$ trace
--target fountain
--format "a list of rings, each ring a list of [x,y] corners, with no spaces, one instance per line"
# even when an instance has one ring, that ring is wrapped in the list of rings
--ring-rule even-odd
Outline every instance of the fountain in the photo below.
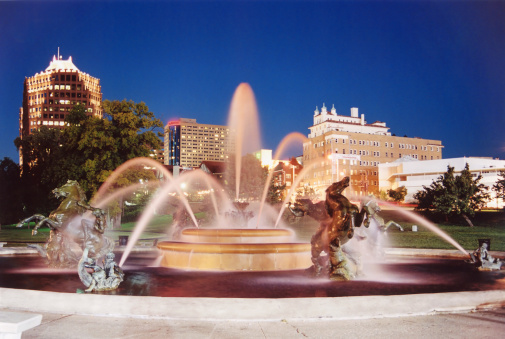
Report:
[[[274,224],[260,225],[262,213],[265,207],[266,195],[273,172],[269,171],[254,228],[247,226],[254,215],[253,211],[247,210],[249,203],[239,200],[240,190],[241,159],[244,151],[254,151],[254,148],[246,149],[243,140],[252,140],[253,147],[260,148],[258,143],[259,135],[256,105],[253,92],[248,84],[241,84],[237,89],[233,98],[228,119],[235,147],[235,199],[222,203],[226,206],[232,206],[231,210],[225,211],[224,216],[219,222],[224,222],[224,225],[218,225],[214,228],[205,229],[201,228],[182,230],[180,239],[160,242],[157,246],[162,252],[161,266],[172,268],[194,269],[228,271],[263,271],[305,269],[311,266],[309,244],[293,242],[294,238],[293,232],[286,229],[274,228]],[[284,147],[289,142],[289,138],[284,138],[273,159],[278,158]],[[297,138],[296,134],[290,138]],[[216,187],[222,191],[223,187]]]
[[[0,255],[0,307],[79,314],[100,314],[134,316],[161,316],[184,319],[273,319],[354,317],[395,316],[408,313],[427,314],[437,308],[461,310],[461,306],[472,307],[504,300],[505,278],[502,271],[482,272],[464,262],[468,255],[466,251],[460,254],[449,252],[452,259],[420,257],[414,259],[392,255],[392,250],[386,250],[380,255],[387,259],[364,264],[365,275],[351,281],[334,282],[324,277],[314,278],[311,271],[306,269],[313,264],[311,244],[295,239],[295,233],[284,225],[277,211],[266,204],[240,200],[240,180],[236,181],[235,198],[229,199],[216,180],[200,171],[193,171],[175,178],[160,164],[150,159],[135,159],[121,166],[101,188],[89,204],[97,208],[103,208],[111,201],[124,194],[133,192],[146,185],[157,189],[155,195],[143,212],[125,248],[116,249],[116,254],[123,252],[119,265],[126,275],[118,277],[124,280],[116,290],[89,295],[84,299],[74,291],[83,287],[75,270],[48,269],[39,257],[23,255]],[[157,250],[136,251],[135,245],[156,211],[160,210],[168,197],[177,197],[188,213],[190,228],[187,224],[174,225],[171,238],[157,243]],[[215,227],[199,225],[180,185],[199,180],[208,190],[215,218]],[[140,164],[156,168],[167,181],[136,184],[107,194],[107,187],[126,168]],[[241,84],[238,97],[246,98],[248,116],[256,116],[249,86]],[[350,255],[355,245],[366,243],[355,236],[345,244],[334,249],[334,253]],[[314,204],[310,201],[298,201],[303,212],[318,216],[324,203]],[[356,232],[376,232],[381,227],[379,218],[373,218],[368,229],[358,227]],[[398,209],[398,213],[405,213],[420,226],[431,227],[428,222],[413,214]],[[363,296],[371,297],[351,315],[339,305],[362,305]],[[436,293],[427,310],[417,308],[429,293]],[[238,99],[234,98],[230,115],[240,107]],[[287,141],[303,139],[292,134]],[[240,143],[238,159],[246,146]],[[18,300],[31,300],[25,305],[20,305]],[[242,118],[229,118],[234,123]],[[407,307],[393,309],[396,304]],[[249,129],[238,126],[237,131]],[[376,276],[376,267],[382,268]],[[311,226],[314,234],[317,227]],[[106,310],[99,305],[108,305]],[[25,279],[31,275],[36,279]],[[162,265],[152,265],[156,261]]]

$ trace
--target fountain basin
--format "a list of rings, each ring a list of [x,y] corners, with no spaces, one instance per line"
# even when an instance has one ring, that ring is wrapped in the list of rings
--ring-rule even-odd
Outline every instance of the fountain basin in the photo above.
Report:
[[[181,234],[180,241],[185,242],[208,243],[281,243],[292,242],[294,235],[290,230],[284,229],[211,229],[189,228],[183,230]]]
[[[160,266],[172,268],[217,271],[266,271],[289,270],[304,269],[308,268],[312,265],[310,252],[311,248],[310,244],[302,243],[198,243],[176,242],[161,242],[156,246],[162,251],[162,257]]]

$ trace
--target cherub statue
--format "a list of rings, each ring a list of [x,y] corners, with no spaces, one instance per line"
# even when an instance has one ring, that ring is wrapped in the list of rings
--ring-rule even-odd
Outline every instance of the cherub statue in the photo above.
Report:
[[[502,263],[500,259],[492,257],[488,250],[489,244],[485,241],[483,241],[478,249],[475,250],[471,255],[472,259],[472,263],[476,264],[479,269],[486,270],[500,270]]]
[[[84,292],[115,290],[124,279],[124,273],[120,267],[114,262],[114,254],[111,252],[107,254],[103,262],[103,267],[101,267],[97,264],[95,259],[87,257],[90,248],[86,248],[83,252],[83,254],[78,266],[78,273],[81,280],[87,288]],[[87,272],[89,268],[93,272]]]

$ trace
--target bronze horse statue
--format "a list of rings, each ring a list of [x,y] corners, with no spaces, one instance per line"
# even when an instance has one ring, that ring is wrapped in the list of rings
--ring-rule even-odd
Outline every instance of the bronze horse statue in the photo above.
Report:
[[[21,228],[24,224],[34,220],[38,220],[38,222],[32,231],[33,235],[37,234],[39,228],[44,225],[48,225],[50,232],[49,238],[44,247],[38,246],[33,246],[44,256],[48,259],[50,267],[71,267],[78,263],[80,256],[73,252],[71,247],[74,242],[78,244],[82,250],[89,248],[90,256],[97,258],[102,256],[111,251],[114,247],[113,241],[103,235],[105,228],[105,213],[100,209],[94,208],[88,205],[85,200],[85,193],[76,181],[68,180],[66,184],[53,190],[52,193],[58,198],[64,198],[58,208],[50,213],[49,217],[40,214],[36,214],[21,221],[16,225]],[[89,220],[87,214],[93,214],[95,221]]]
[[[326,265],[325,260],[327,258],[320,256],[323,251],[328,254],[329,261],[328,274],[331,280],[349,280],[354,278],[357,270],[356,265],[352,265],[345,254],[342,250],[342,246],[352,238],[354,234],[354,227],[360,227],[366,215],[365,209],[360,211],[358,207],[350,202],[346,197],[342,195],[343,190],[348,187],[350,181],[349,177],[345,177],[344,179],[329,186],[326,190],[326,197],[325,201],[314,204],[308,199],[301,199],[294,203],[294,205],[289,207],[292,212],[297,216],[301,216],[307,214],[320,222],[320,226],[311,239],[311,253],[315,276],[321,275]]]

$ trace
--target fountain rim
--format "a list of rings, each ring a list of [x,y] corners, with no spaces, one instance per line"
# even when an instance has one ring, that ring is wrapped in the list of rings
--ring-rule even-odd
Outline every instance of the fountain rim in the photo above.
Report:
[[[163,251],[170,251],[214,254],[218,253],[223,254],[227,254],[231,253],[236,254],[265,254],[288,253],[293,253],[310,252],[312,246],[308,243],[196,243],[184,242],[162,241],[157,244],[157,248]]]
[[[228,228],[224,229],[216,228],[209,229],[199,228],[187,228],[182,231],[182,235],[201,236],[208,236],[231,237],[268,237],[287,236],[291,236],[294,234],[290,230],[284,229],[274,229],[260,228],[256,229],[248,228]]]

